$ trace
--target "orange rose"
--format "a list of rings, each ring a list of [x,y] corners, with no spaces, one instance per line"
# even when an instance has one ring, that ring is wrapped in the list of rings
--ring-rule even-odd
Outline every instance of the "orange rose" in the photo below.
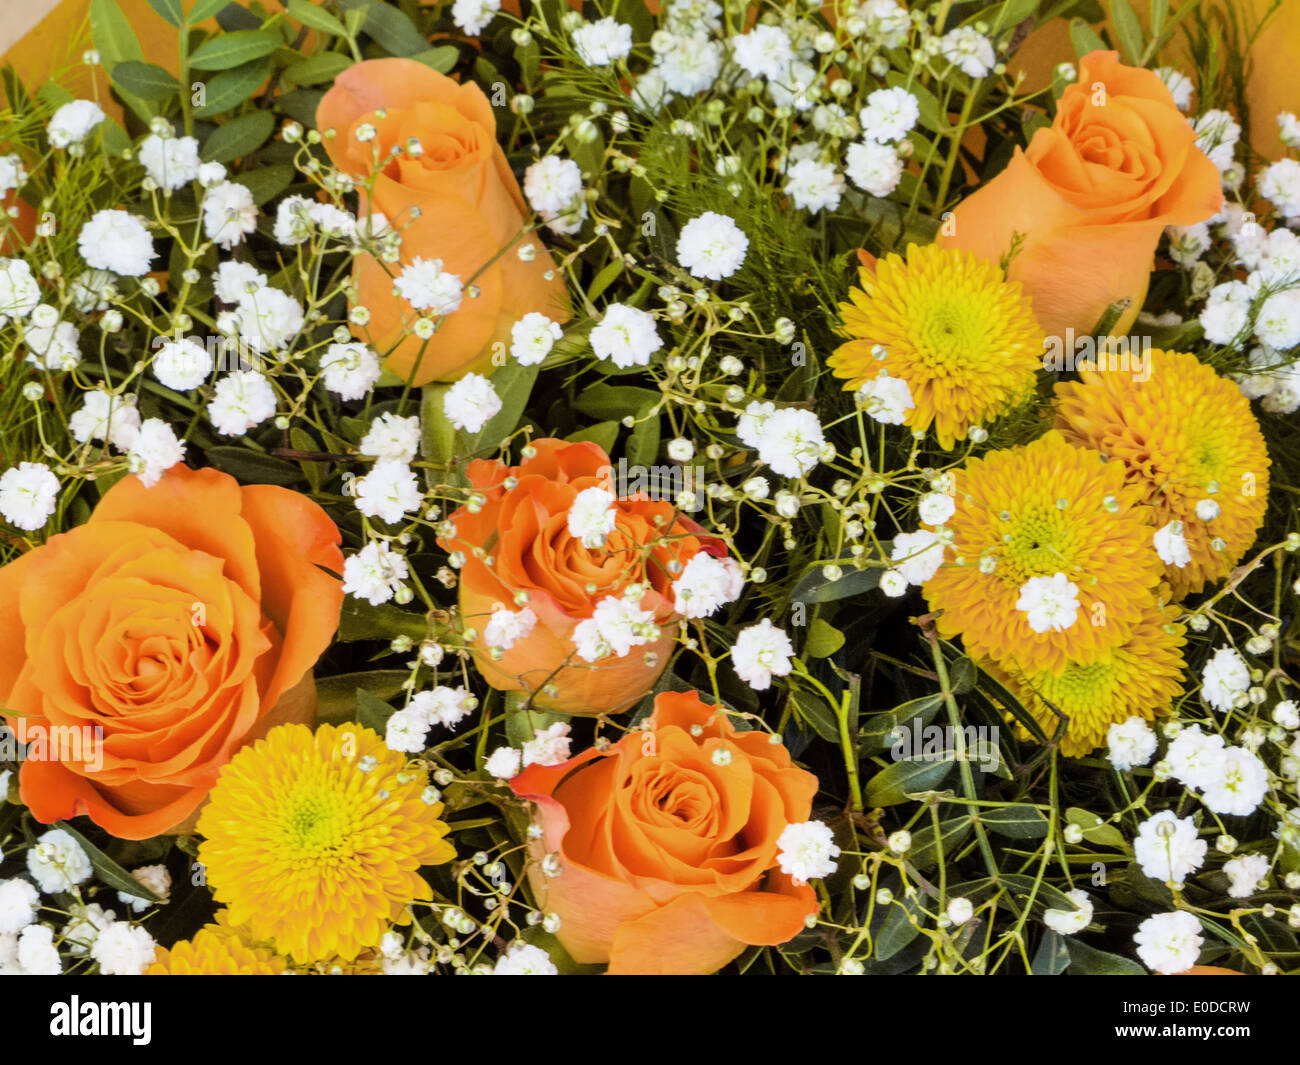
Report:
[[[1127,333],[1144,299],[1155,248],[1166,225],[1193,225],[1215,214],[1223,202],[1217,169],[1196,145],[1194,132],[1155,72],[1121,65],[1116,53],[1097,51],[1080,60],[1078,82],[1064,90],[1053,126],[1035,132],[1027,150],[1018,150],[1005,170],[959,205],[938,240],[944,246],[965,249],[995,261],[1009,254],[1016,234],[1024,239],[1008,270],[1009,279],[1022,282],[1045,333],[1089,332],[1112,302],[1128,296],[1132,307],[1111,331],[1118,336]]]
[[[371,310],[368,324],[353,331],[387,356],[386,367],[415,385],[458,378],[470,370],[490,367],[493,343],[509,341],[510,327],[526,313],[539,311],[562,323],[571,316],[566,289],[550,255],[543,249],[528,263],[519,258],[516,245],[530,214],[497,139],[494,110],[478,86],[460,84],[411,59],[393,58],[359,62],[342,73],[317,107],[317,128],[336,132],[323,142],[335,166],[360,180],[371,175],[373,152],[386,161],[375,180],[372,207],[402,231],[402,264],[409,265],[413,259],[439,260],[468,287],[459,309],[446,316],[428,342],[404,333],[418,316],[409,303],[393,294],[393,277],[403,266],[382,264],[371,256],[358,257],[354,277],[358,290],[357,302]],[[417,158],[403,151],[390,157],[390,150],[404,147],[412,137],[418,139],[424,151]],[[365,123],[377,131],[371,140],[359,141],[355,132]],[[534,233],[526,239],[535,246],[541,243]],[[477,286],[478,296],[470,297],[468,286]]]
[[[788,824],[808,821],[818,778],[794,765],[786,749],[761,731],[737,732],[726,716],[691,692],[659,694],[651,718],[604,753],[592,749],[557,766],[530,766],[510,782],[516,794],[535,803],[543,836],[532,845],[535,858],[558,853],[561,875],[549,878],[535,865],[531,874],[538,906],[561,917],[558,939],[578,963],[608,963],[610,974],[698,975],[712,973],[736,958],[748,945],[778,945],[796,936],[818,907],[814,890],[779,871],[777,840]]]
[[[459,605],[466,622],[477,632],[472,644],[480,674],[494,689],[532,693],[537,706],[566,714],[591,715],[623,711],[651,689],[667,664],[675,640],[671,628],[677,617],[671,584],[681,569],[700,549],[725,556],[725,547],[693,523],[675,515],[673,504],[639,498],[614,500],[615,526],[602,547],[588,547],[568,530],[568,514],[577,494],[591,487],[614,492],[609,458],[595,443],[544,439],[532,442],[536,453],[514,468],[497,461],[474,460],[466,469],[473,488],[486,496],[487,502],[476,514],[463,507],[452,516],[457,535],[437,541],[445,550],[463,552],[466,560],[460,574]],[[639,582],[649,586],[637,606],[652,614],[661,636],[624,653],[586,661],[577,654],[574,629],[593,616],[597,603]],[[496,610],[522,611],[525,606],[536,619],[531,630],[494,658],[485,630]]]
[[[107,491],[88,523],[58,536],[0,569],[0,695],[19,738],[46,737],[49,758],[28,758],[20,769],[20,795],[37,819],[47,823],[83,814],[119,838],[142,839],[167,832],[191,820],[233,752],[285,720],[310,721],[316,705],[311,669],[336,629],[342,599],[341,582],[320,569],[342,571],[338,529],[316,503],[283,487],[241,486],[227,474],[176,465],[151,489],[129,476]]]

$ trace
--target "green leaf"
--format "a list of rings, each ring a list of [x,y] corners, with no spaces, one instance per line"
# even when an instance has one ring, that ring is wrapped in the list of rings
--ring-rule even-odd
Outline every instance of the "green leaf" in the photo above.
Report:
[[[334,36],[347,36],[347,31],[343,24],[331,14],[307,0],[288,0],[288,15],[303,25]]]
[[[180,88],[179,82],[167,70],[155,65],[133,60],[117,63],[111,71],[111,79],[117,86],[142,98],[153,101],[166,100],[177,94]]]
[[[290,430],[290,443],[294,449],[304,452],[319,451],[318,441],[302,426],[293,426]],[[314,493],[320,491],[322,483],[322,463],[307,460],[298,462]]]
[[[203,146],[201,157],[204,161],[227,162],[248,155],[265,143],[274,130],[275,118],[270,111],[257,110],[232,120],[214,130]]]
[[[317,720],[334,724],[354,719],[357,705],[357,691],[363,690],[381,700],[391,699],[401,691],[403,683],[411,677],[408,670],[377,670],[373,671],[351,673],[316,679],[317,697]]]
[[[1064,971],[1071,961],[1066,938],[1051,930],[1047,930],[1031,963],[1031,975],[1057,975]]]
[[[790,596],[792,602],[825,603],[864,593],[878,586],[881,573],[880,568],[860,569],[852,568],[852,560],[846,559],[841,567],[843,572],[838,580],[830,581],[824,574],[824,563],[810,569],[798,580]]]
[[[600,270],[595,277],[588,288],[587,293],[588,299],[594,303],[610,284],[624,272],[627,268],[624,262],[620,259],[615,259]]]
[[[215,116],[231,110],[250,97],[263,82],[270,76],[272,65],[271,57],[263,57],[240,66],[219,72],[209,79],[205,88],[205,103],[194,111],[195,117],[204,118]]]
[[[949,679],[951,687],[951,691],[955,694],[962,694],[971,690],[974,685],[977,674],[976,668],[970,659],[964,656],[956,659],[948,664]]]
[[[150,7],[171,25],[178,28],[185,22],[185,16],[181,0],[148,0]]]
[[[972,830],[972,818],[966,814],[958,817],[940,820],[937,834],[933,823],[924,824],[912,832],[912,846],[907,855],[908,861],[920,871],[925,872],[937,865],[941,856],[949,858],[960,848]]]
[[[300,482],[303,478],[302,472],[297,465],[275,457],[232,445],[209,447],[205,453],[211,465],[235,477],[245,484],[272,484],[284,486]]]
[[[978,820],[994,832],[1010,838],[1021,839],[1043,838],[1047,835],[1049,826],[1047,820],[1035,806],[1021,804],[979,811]]]
[[[279,194],[293,181],[295,173],[294,168],[288,164],[276,164],[233,175],[232,180],[246,185],[252,193],[254,201],[259,207]]]
[[[895,731],[916,719],[923,726],[930,721],[943,703],[942,697],[936,693],[905,702],[891,711],[872,715],[867,724],[862,727],[859,734],[860,751],[868,753],[892,746],[898,742]]]
[[[830,657],[844,645],[845,638],[842,632],[823,619],[819,617],[812,620],[803,651],[804,656],[810,658],[823,658]]]
[[[873,957],[877,960],[886,960],[898,953],[919,934],[919,921],[920,901],[917,893],[907,897],[900,892],[890,905],[880,929],[875,935]]]
[[[574,406],[578,411],[596,418],[616,420],[626,416],[634,416],[651,404],[658,402],[662,394],[658,391],[636,386],[613,386],[601,383],[585,389],[574,399]]]
[[[190,66],[202,70],[223,70],[233,68],[269,54],[281,45],[281,38],[276,34],[260,30],[238,30],[233,32],[217,36],[205,42],[190,57]]]
[[[930,759],[910,759],[900,760],[874,775],[866,784],[865,800],[869,805],[882,807],[904,803],[915,795],[937,789],[954,765],[953,752],[944,750],[941,757]]]
[[[1079,975],[1147,975],[1141,965],[1130,959],[1093,948],[1074,936],[1065,937],[1066,947],[1070,957],[1069,973]]]
[[[998,6],[998,14],[993,24],[991,33],[995,35],[1001,30],[1015,27],[1025,19],[1038,13],[1041,0],[1007,0]]]
[[[572,442],[592,441],[604,450],[607,454],[611,452],[617,440],[620,427],[619,421],[601,421],[568,435],[566,439]]]
[[[520,693],[510,693],[506,699],[505,732],[507,741],[511,746],[520,747],[534,738],[537,733],[560,721],[569,721],[568,715],[536,710],[525,710],[527,697]]]
[[[407,636],[415,640],[423,640],[429,630],[424,615],[410,612],[392,604],[373,605],[350,595],[344,600],[337,635],[338,641],[347,642],[370,639],[387,641],[399,636]]]
[[[1137,65],[1141,64],[1143,52],[1143,37],[1141,23],[1127,0],[1111,0],[1110,8],[1112,22],[1115,28],[1117,38],[1130,63]]]
[[[163,900],[87,839],[67,822],[58,822],[58,826],[75,839],[85,852],[100,880],[109,887],[156,904],[161,903]]]
[[[625,457],[630,465],[650,466],[655,464],[659,451],[661,437],[660,416],[650,416],[647,410],[638,414],[639,420],[631,432],[625,451]]]
[[[323,52],[289,66],[285,71],[285,77],[299,85],[312,85],[331,81],[354,63],[351,57],[338,52]]]
[[[381,3],[371,3],[362,27],[364,31],[392,56],[410,57],[428,50],[428,42],[411,21],[409,17],[398,8]],[[347,7],[357,7],[356,0],[348,0]]]
[[[459,58],[459,50],[453,46],[445,45],[414,54],[408,57],[423,64],[440,73],[447,73],[452,70]]]
[[[1126,846],[1125,836],[1115,826],[1104,822],[1100,816],[1084,809],[1071,807],[1066,812],[1066,823],[1077,825],[1082,831],[1084,839],[1093,844],[1122,848]]]
[[[1169,0],[1150,0],[1150,26],[1153,37],[1157,38],[1161,35],[1169,10]]]
[[[222,12],[233,0],[197,0],[186,17],[187,24],[193,26],[217,15]]]
[[[113,68],[119,63],[127,61],[144,61],[143,52],[129,22],[115,0],[92,0],[89,11],[93,43],[100,53],[104,69],[111,76]],[[146,122],[157,114],[157,108],[148,101],[128,91],[122,93],[122,100]]]
[[[1106,50],[1107,47],[1105,43],[1089,24],[1080,19],[1073,19],[1070,25],[1070,37],[1077,57],[1081,58],[1085,55],[1098,50]]]
[[[388,719],[396,710],[392,705],[363,688],[357,688],[355,692],[357,707],[356,719],[358,723],[377,732],[382,736],[385,732]]]
[[[839,723],[835,712],[824,700],[809,692],[799,691],[790,693],[798,716],[809,725],[823,739],[833,743],[839,743]]]

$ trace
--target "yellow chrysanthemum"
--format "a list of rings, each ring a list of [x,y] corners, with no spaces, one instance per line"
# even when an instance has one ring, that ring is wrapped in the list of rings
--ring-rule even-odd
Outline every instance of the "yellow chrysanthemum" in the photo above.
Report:
[[[1060,720],[1048,704],[1071,720],[1059,748],[1066,756],[1082,756],[1105,744],[1110,726],[1136,716],[1148,720],[1167,713],[1173,699],[1180,693],[1185,663],[1181,650],[1185,642],[1184,627],[1169,621],[1161,607],[1152,603],[1134,626],[1129,639],[1104,657],[1086,665],[1069,663],[1059,675],[1046,670],[1027,674],[1013,666],[1006,670],[993,661],[981,662],[982,667],[1012,692],[1038,721],[1049,738],[1054,735]],[[1028,739],[1028,732],[1017,725],[1017,733]]]
[[[146,975],[280,975],[290,968],[290,963],[267,949],[246,943],[233,929],[220,924],[213,924],[200,929],[190,940],[178,942],[170,948],[157,948],[155,963],[146,970]]]
[[[1099,453],[1072,446],[1052,430],[1034,443],[972,459],[955,474],[955,513],[947,524],[954,537],[946,556],[950,560],[922,588],[945,637],[961,636],[970,655],[1015,664],[1025,672],[1061,672],[1069,662],[1092,663],[1131,638],[1133,627],[1151,603],[1162,571],[1136,486],[1125,485],[1122,465],[1103,462]],[[1026,583],[1033,578],[1054,578],[1059,573],[1077,588],[1078,609],[1069,625],[1038,632],[1030,625],[1030,613],[1017,607]]]
[[[351,724],[336,727],[324,724],[315,733],[301,725],[282,725],[236,755],[223,770],[197,825],[204,840],[198,852],[217,900],[227,905],[229,922],[253,940],[274,942],[279,950],[300,963],[337,957],[346,962],[379,942],[389,923],[409,923],[408,902],[432,898],[418,868],[451,860],[455,851],[444,838],[448,827],[438,819],[443,805],[427,802],[426,779],[371,730]]]
[[[847,380],[846,390],[855,390],[885,372],[908,383],[914,406],[905,413],[905,424],[922,430],[932,428],[942,447],[951,448],[973,425],[986,423],[1025,401],[1032,391],[1036,372],[1043,364],[1043,335],[1019,283],[1005,281],[999,265],[967,252],[930,246],[908,245],[906,261],[894,252],[860,272],[861,289],[850,288],[850,302],[840,305],[843,329],[852,339],[838,347],[826,362],[836,376]]]
[[[1153,349],[1143,374],[1109,369],[1083,370],[1080,382],[1060,383],[1056,390],[1056,425],[1072,443],[1095,449],[1125,465],[1129,482],[1141,488],[1155,529],[1180,521],[1191,558],[1186,566],[1167,565],[1166,574],[1177,602],[1228,574],[1257,537],[1267,506],[1270,462],[1263,436],[1246,398],[1235,385],[1190,354]],[[1209,500],[1219,509],[1209,522],[1197,516],[1197,503]],[[1149,370],[1149,379],[1137,380]]]

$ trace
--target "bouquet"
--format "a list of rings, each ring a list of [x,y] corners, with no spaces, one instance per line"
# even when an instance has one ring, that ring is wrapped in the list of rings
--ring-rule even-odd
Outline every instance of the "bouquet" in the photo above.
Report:
[[[1274,0],[940,0],[660,0],[575,4],[546,0],[94,0],[74,7],[60,41],[9,54],[0,126],[0,971],[33,974],[977,974],[1280,973],[1300,966],[1300,521],[1300,236],[1300,100],[1278,96],[1298,12]]]

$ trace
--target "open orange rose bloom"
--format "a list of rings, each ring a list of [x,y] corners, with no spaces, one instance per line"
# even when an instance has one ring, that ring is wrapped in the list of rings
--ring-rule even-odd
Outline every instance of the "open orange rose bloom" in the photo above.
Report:
[[[564,869],[552,879],[537,870],[532,877],[541,905],[562,917],[559,938],[576,961],[608,963],[610,974],[706,974],[716,971],[751,945],[784,943],[797,934],[817,907],[815,892],[777,869],[777,839],[788,824],[807,820],[818,785],[816,777],[794,765],[784,747],[770,742],[768,732],[737,732],[725,714],[690,692],[659,695],[652,716],[603,755],[593,749],[557,766],[531,766],[511,782],[516,793],[534,802],[544,834],[535,847],[538,857],[557,852]]]
[[[342,592],[334,573],[342,568],[338,531],[318,505],[301,495],[275,486],[241,486],[227,474],[177,465],[151,489],[129,476],[107,491],[89,521],[0,568],[0,695],[19,736],[57,727],[102,729],[99,753],[84,750],[82,761],[26,759],[21,769],[21,796],[39,820],[49,822],[84,814],[119,838],[142,839],[171,830],[193,816],[234,751],[285,720],[312,720],[315,702],[310,672],[336,630]]]

